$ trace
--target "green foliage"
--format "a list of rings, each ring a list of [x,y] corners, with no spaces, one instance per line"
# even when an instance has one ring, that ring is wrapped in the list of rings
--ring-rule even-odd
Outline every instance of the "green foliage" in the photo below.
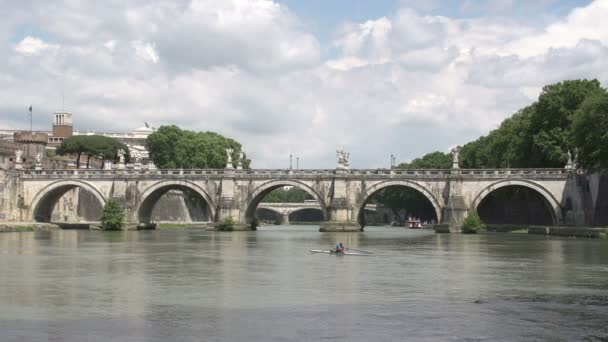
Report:
[[[447,169],[451,168],[452,164],[452,158],[451,154],[436,151],[425,155],[421,158],[417,158],[413,160],[409,163],[402,163],[397,166],[398,169]]]
[[[478,214],[476,210],[470,209],[468,212],[467,217],[463,220],[462,233],[473,234],[477,233],[485,227]]]
[[[266,195],[262,200],[262,202],[269,203],[301,203],[307,200],[315,199],[307,192],[299,188],[293,187],[288,190],[285,190],[281,188],[275,190]]]
[[[578,154],[577,158],[580,165],[584,168],[604,168],[608,167],[608,94],[604,93],[588,97],[575,114],[573,124],[573,135]]]
[[[101,220],[102,225],[102,229],[107,230],[121,230],[123,226],[124,216],[124,212],[118,202],[114,200],[109,200],[106,204],[104,208],[103,213]]]
[[[80,158],[83,154],[89,157],[101,157],[102,160],[116,161],[117,157],[117,153],[119,149],[123,149],[126,153],[125,159],[129,162],[129,150],[127,146],[113,138],[97,135],[93,135],[89,136],[74,136],[66,138],[56,150],[56,155],[75,155],[76,159],[76,166],[80,168]]]
[[[220,231],[233,231],[234,229],[234,221],[232,217],[227,217],[222,220],[222,222],[217,226],[217,230]]]
[[[147,137],[145,144],[151,158],[157,167],[170,169],[173,168],[190,168],[213,169],[220,169],[225,167],[227,161],[226,148],[233,148],[232,159],[236,165],[241,149],[241,144],[234,140],[213,132],[196,132],[187,130],[183,130],[173,124],[169,126],[162,126],[156,131]],[[244,155],[243,168],[249,169],[251,161]]]
[[[571,80],[545,86],[537,102],[520,110],[511,117],[503,121],[499,128],[480,138],[463,146],[460,156],[460,166],[464,168],[493,168],[562,167],[567,163],[567,152],[583,146],[582,142],[585,130],[580,128],[578,138],[573,123],[576,117],[585,117],[580,113],[596,109],[595,120],[600,119],[602,106],[593,100],[586,101],[593,98],[597,99],[606,94],[606,90],[602,88],[597,80]],[[580,126],[584,127],[593,120],[589,118],[586,125],[582,118]],[[589,142],[599,145],[597,140],[590,138]],[[602,130],[597,126],[597,133]],[[608,158],[600,157],[606,162]]]

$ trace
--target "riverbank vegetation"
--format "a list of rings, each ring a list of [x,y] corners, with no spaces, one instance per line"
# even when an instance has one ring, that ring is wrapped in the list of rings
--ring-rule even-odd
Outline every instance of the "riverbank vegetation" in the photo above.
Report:
[[[608,166],[608,127],[608,91],[602,88],[598,80],[570,80],[548,85],[543,88],[537,101],[519,110],[510,117],[504,120],[499,127],[488,134],[462,146],[460,154],[460,168],[560,168],[566,165],[569,153],[577,160],[581,167],[588,169]],[[398,164],[398,168],[406,169],[413,168],[451,168],[451,157],[448,153],[432,152],[409,163]]]
[[[235,167],[237,165],[242,148],[240,143],[230,138],[225,137],[215,132],[196,132],[188,130],[184,130],[174,125],[162,126],[156,131],[147,137],[145,145],[149,153],[150,158],[158,168],[169,169],[181,168],[188,169],[223,169],[226,165],[228,158],[226,151],[228,148],[232,149],[231,157]],[[242,162],[243,169],[249,169],[251,161],[244,155]]]
[[[484,225],[476,210],[472,209],[469,209],[467,216],[463,221],[462,229],[462,233],[469,234],[474,234],[480,232],[484,227]]]
[[[103,213],[101,220],[101,226],[103,230],[120,230],[123,228],[124,220],[124,212],[122,208],[118,202],[114,200],[110,199],[106,204],[104,208]]]
[[[217,229],[219,231],[233,231],[235,223],[232,217],[227,217],[223,219],[222,222],[218,224]]]

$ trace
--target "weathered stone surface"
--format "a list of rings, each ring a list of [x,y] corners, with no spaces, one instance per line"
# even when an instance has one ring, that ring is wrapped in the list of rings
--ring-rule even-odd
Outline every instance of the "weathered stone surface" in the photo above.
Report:
[[[390,186],[404,186],[418,191],[424,195],[434,208],[439,222],[458,227],[466,215],[468,208],[476,208],[489,193],[502,187],[513,185],[526,187],[539,193],[547,203],[555,224],[583,224],[586,215],[580,213],[586,208],[582,199],[585,195],[579,188],[578,175],[571,171],[562,169],[524,170],[427,170],[173,170],[28,170],[0,172],[2,207],[0,211],[5,221],[32,221],[49,222],[58,199],[71,189],[78,188],[88,193],[88,198],[103,207],[108,199],[119,200],[125,210],[127,223],[131,225],[150,224],[154,203],[170,190],[185,190],[203,199],[208,205],[210,221],[219,222],[230,216],[236,224],[246,228],[255,216],[256,207],[268,192],[284,186],[295,186],[304,190],[317,200],[325,222],[322,226],[328,229],[357,230],[356,226],[362,226],[361,214],[368,199],[378,191]]]
[[[556,236],[575,237],[594,238],[600,238],[602,233],[608,233],[608,228],[575,227],[546,226],[532,226],[528,228],[528,234],[552,235]]]
[[[364,230],[360,225],[353,222],[346,222],[329,221],[321,223],[319,231],[322,232],[360,232]]]
[[[15,222],[13,223],[0,223],[0,232],[11,232],[34,231],[46,231],[57,230],[62,229],[57,225],[48,223],[24,222]]]

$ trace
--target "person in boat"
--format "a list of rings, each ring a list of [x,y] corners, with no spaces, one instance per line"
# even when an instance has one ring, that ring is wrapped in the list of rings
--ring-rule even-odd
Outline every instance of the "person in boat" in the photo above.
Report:
[[[339,242],[338,247],[336,251],[338,253],[344,253],[345,249],[343,243],[341,242]]]

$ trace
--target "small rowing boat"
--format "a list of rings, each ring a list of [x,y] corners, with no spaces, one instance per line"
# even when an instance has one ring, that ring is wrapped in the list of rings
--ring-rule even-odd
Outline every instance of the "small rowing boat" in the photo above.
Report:
[[[347,250],[343,252],[337,252],[334,250],[309,250],[310,253],[324,253],[338,255],[348,255],[365,256],[372,255],[373,253],[362,251],[357,251]]]

